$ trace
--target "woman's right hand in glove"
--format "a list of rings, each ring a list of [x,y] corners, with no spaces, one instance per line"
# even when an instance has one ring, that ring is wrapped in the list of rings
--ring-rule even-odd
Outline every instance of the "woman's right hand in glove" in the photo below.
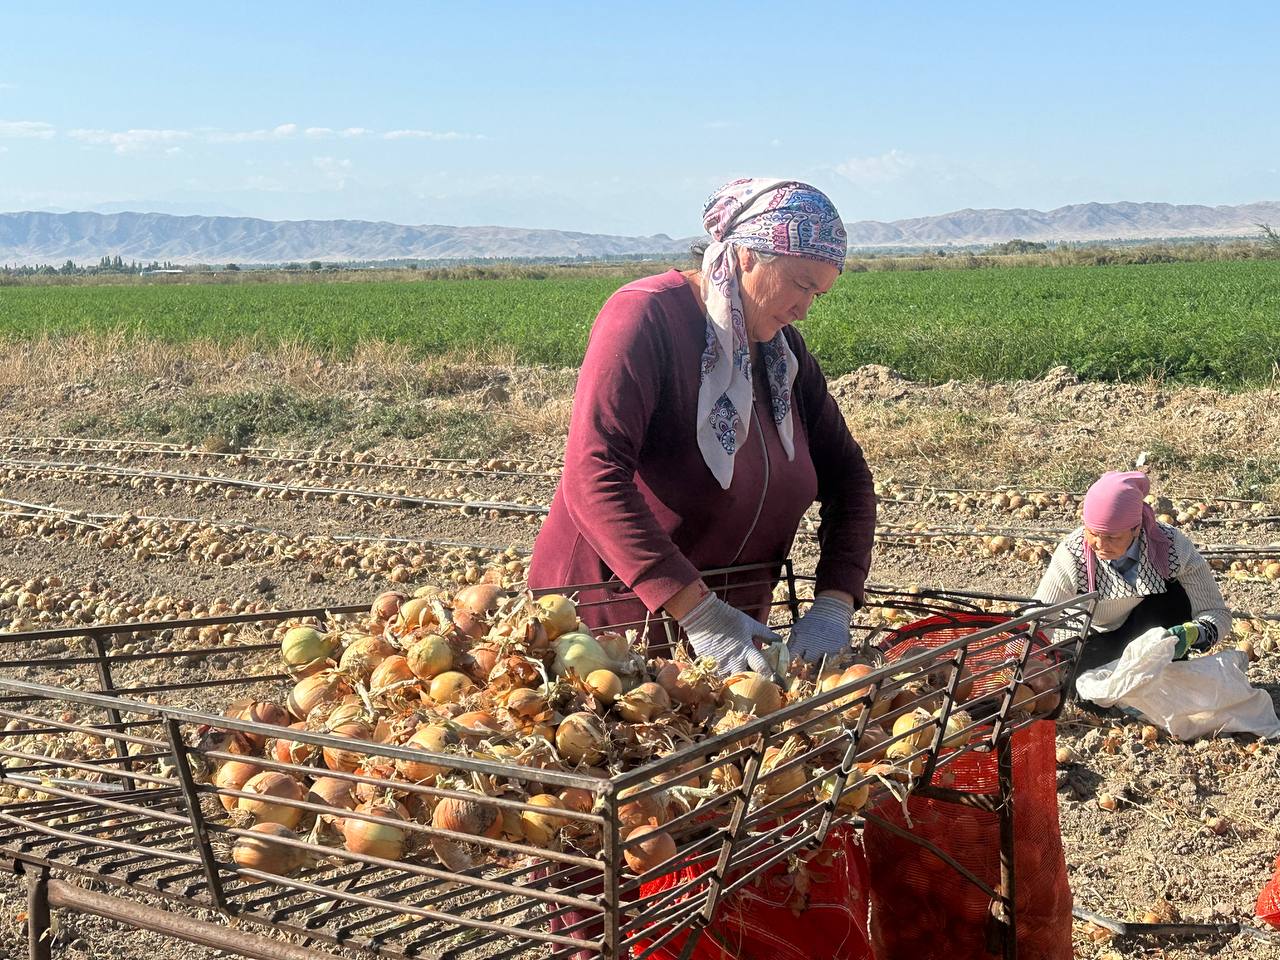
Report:
[[[782,642],[782,638],[755,619],[710,593],[678,620],[699,658],[708,657],[715,659],[717,672],[723,677],[746,671],[754,671],[766,677],[772,676],[773,670],[763,653],[754,642],[757,638],[767,644]]]

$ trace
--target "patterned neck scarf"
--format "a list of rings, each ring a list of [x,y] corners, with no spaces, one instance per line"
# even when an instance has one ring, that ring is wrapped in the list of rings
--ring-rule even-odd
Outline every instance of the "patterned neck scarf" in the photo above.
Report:
[[[844,227],[831,201],[817,189],[801,182],[765,179],[740,179],[725,185],[710,198],[704,210],[703,225],[712,238],[702,260],[703,294],[707,313],[706,345],[702,356],[697,415],[697,440],[703,459],[724,490],[731,486],[735,456],[749,434],[753,396],[750,344],[745,326],[735,246],[780,255],[809,257],[842,268],[848,244]],[[799,365],[781,330],[769,342],[759,344],[771,395],[771,412],[788,459],[794,459],[794,436],[791,412],[791,390]]]

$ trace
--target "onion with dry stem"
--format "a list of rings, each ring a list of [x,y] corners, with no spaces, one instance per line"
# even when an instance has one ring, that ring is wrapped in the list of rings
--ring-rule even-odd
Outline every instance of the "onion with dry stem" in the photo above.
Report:
[[[225,761],[218,768],[214,776],[213,781],[215,786],[224,789],[243,790],[246,783],[252,778],[263,772],[261,767],[250,762],[238,761]],[[228,811],[235,809],[238,803],[238,798],[224,794],[218,796],[223,807]]]
[[[433,753],[445,753],[460,742],[458,736],[446,727],[438,725],[422,726],[410,737],[405,746]],[[415,783],[424,783],[433,782],[449,768],[424,759],[425,760],[396,760],[396,769],[405,779]]]
[[[501,836],[503,821],[496,806],[482,802],[477,795],[475,800],[450,797],[441,798],[432,815],[432,826],[438,829],[480,837],[497,838]],[[475,853],[471,845],[445,837],[432,836],[431,845],[438,858],[451,870],[469,869],[477,864]]]
[[[564,823],[566,818],[541,811],[524,811],[520,812],[524,837],[530,845],[543,848],[549,848],[553,846]],[[528,799],[528,804],[549,809],[563,809],[559,797],[548,794],[537,794]]]
[[[662,686],[654,682],[645,682],[615,699],[614,709],[624,720],[634,723],[648,723],[670,712],[671,708],[670,697]]]

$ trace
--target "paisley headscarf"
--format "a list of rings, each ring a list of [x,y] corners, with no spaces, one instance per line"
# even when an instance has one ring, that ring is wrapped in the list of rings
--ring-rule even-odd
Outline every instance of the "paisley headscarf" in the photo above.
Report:
[[[1150,481],[1146,474],[1137,471],[1104,473],[1087,491],[1082,510],[1084,526],[1095,533],[1118,534],[1140,526],[1146,535],[1148,558],[1161,577],[1168,578],[1170,566],[1168,540],[1159,529],[1152,507],[1144,501],[1150,490]],[[1089,591],[1096,589],[1096,553],[1085,541],[1085,559]]]
[[[842,271],[848,242],[843,224],[832,202],[817,188],[797,181],[768,179],[741,179],[730,182],[713,194],[704,208],[703,225],[712,238],[702,261],[703,292],[707,315],[706,344],[702,357],[697,413],[697,440],[702,457],[724,490],[732,483],[734,456],[749,434],[753,396],[751,357],[739,287],[739,268],[733,247],[743,247],[771,254],[806,257],[832,264]],[[772,415],[788,459],[795,459],[790,392],[799,366],[781,330],[769,342],[759,344],[770,390]]]

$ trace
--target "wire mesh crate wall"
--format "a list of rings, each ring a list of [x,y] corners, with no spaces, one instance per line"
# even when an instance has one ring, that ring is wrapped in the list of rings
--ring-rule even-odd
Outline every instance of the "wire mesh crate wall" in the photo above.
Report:
[[[914,770],[913,782],[924,782],[965,751],[989,749],[998,737],[1034,721],[1034,713],[1017,709],[1014,694],[1031,661],[1032,637],[1064,637],[1048,647],[1072,657],[1091,606],[1084,602],[1031,610],[996,629],[978,630],[872,670],[859,680],[687,744],[633,770],[609,777],[456,754],[431,754],[400,745],[352,740],[317,731],[289,730],[288,738],[325,756],[359,751],[360,767],[318,771],[377,798],[390,789],[407,816],[392,823],[410,852],[403,858],[358,853],[326,843],[274,839],[271,851],[298,850],[311,859],[287,877],[238,864],[230,850],[256,833],[226,808],[262,802],[257,794],[211,781],[213,769],[245,761],[237,737],[257,742],[281,737],[281,727],[219,716],[218,705],[247,697],[280,701],[291,678],[277,669],[278,644],[260,631],[320,610],[19,634],[4,637],[4,673],[24,672],[32,679],[0,678],[0,718],[5,719],[0,786],[12,795],[0,809],[0,850],[20,861],[236,916],[317,941],[389,956],[567,956],[584,948],[609,958],[658,949],[676,930],[709,922],[722,899],[792,854],[820,843],[834,826],[852,821],[867,796],[904,788],[906,777],[860,769],[895,743],[908,742],[893,768]],[[434,826],[430,810],[444,801],[471,802],[489,825],[547,813],[525,800],[536,792],[569,792],[590,800],[555,812],[570,840],[560,849],[537,848],[494,829],[485,837]],[[665,829],[677,842],[674,857],[638,874],[628,866],[626,837],[637,816],[656,803],[665,806]],[[337,808],[306,794],[271,798],[271,816],[305,825],[314,817],[388,829],[387,817]],[[955,618],[975,606],[968,597],[872,594],[870,608]],[[387,777],[398,766],[427,762],[484,789],[484,793]],[[208,627],[240,622],[251,636],[203,649],[186,642],[142,645],[148,635],[197,636]],[[924,705],[935,709],[905,730],[872,744],[866,734],[873,720],[888,724]],[[318,773],[313,763],[254,756],[254,766],[298,778]],[[797,578],[785,564],[778,620],[789,620],[798,611]],[[992,650],[999,656],[972,677],[984,688],[964,699],[965,661]],[[678,888],[647,894],[646,881],[687,866],[698,869]],[[776,565],[732,570],[737,588],[773,581]],[[71,636],[83,638],[84,654],[40,656],[41,644]],[[960,706],[972,711],[964,742],[946,723]],[[142,682],[157,663],[176,665],[168,683]],[[661,621],[653,622],[660,646],[674,641]],[[882,625],[860,628],[869,637],[894,635]],[[701,785],[719,780],[721,793]]]

